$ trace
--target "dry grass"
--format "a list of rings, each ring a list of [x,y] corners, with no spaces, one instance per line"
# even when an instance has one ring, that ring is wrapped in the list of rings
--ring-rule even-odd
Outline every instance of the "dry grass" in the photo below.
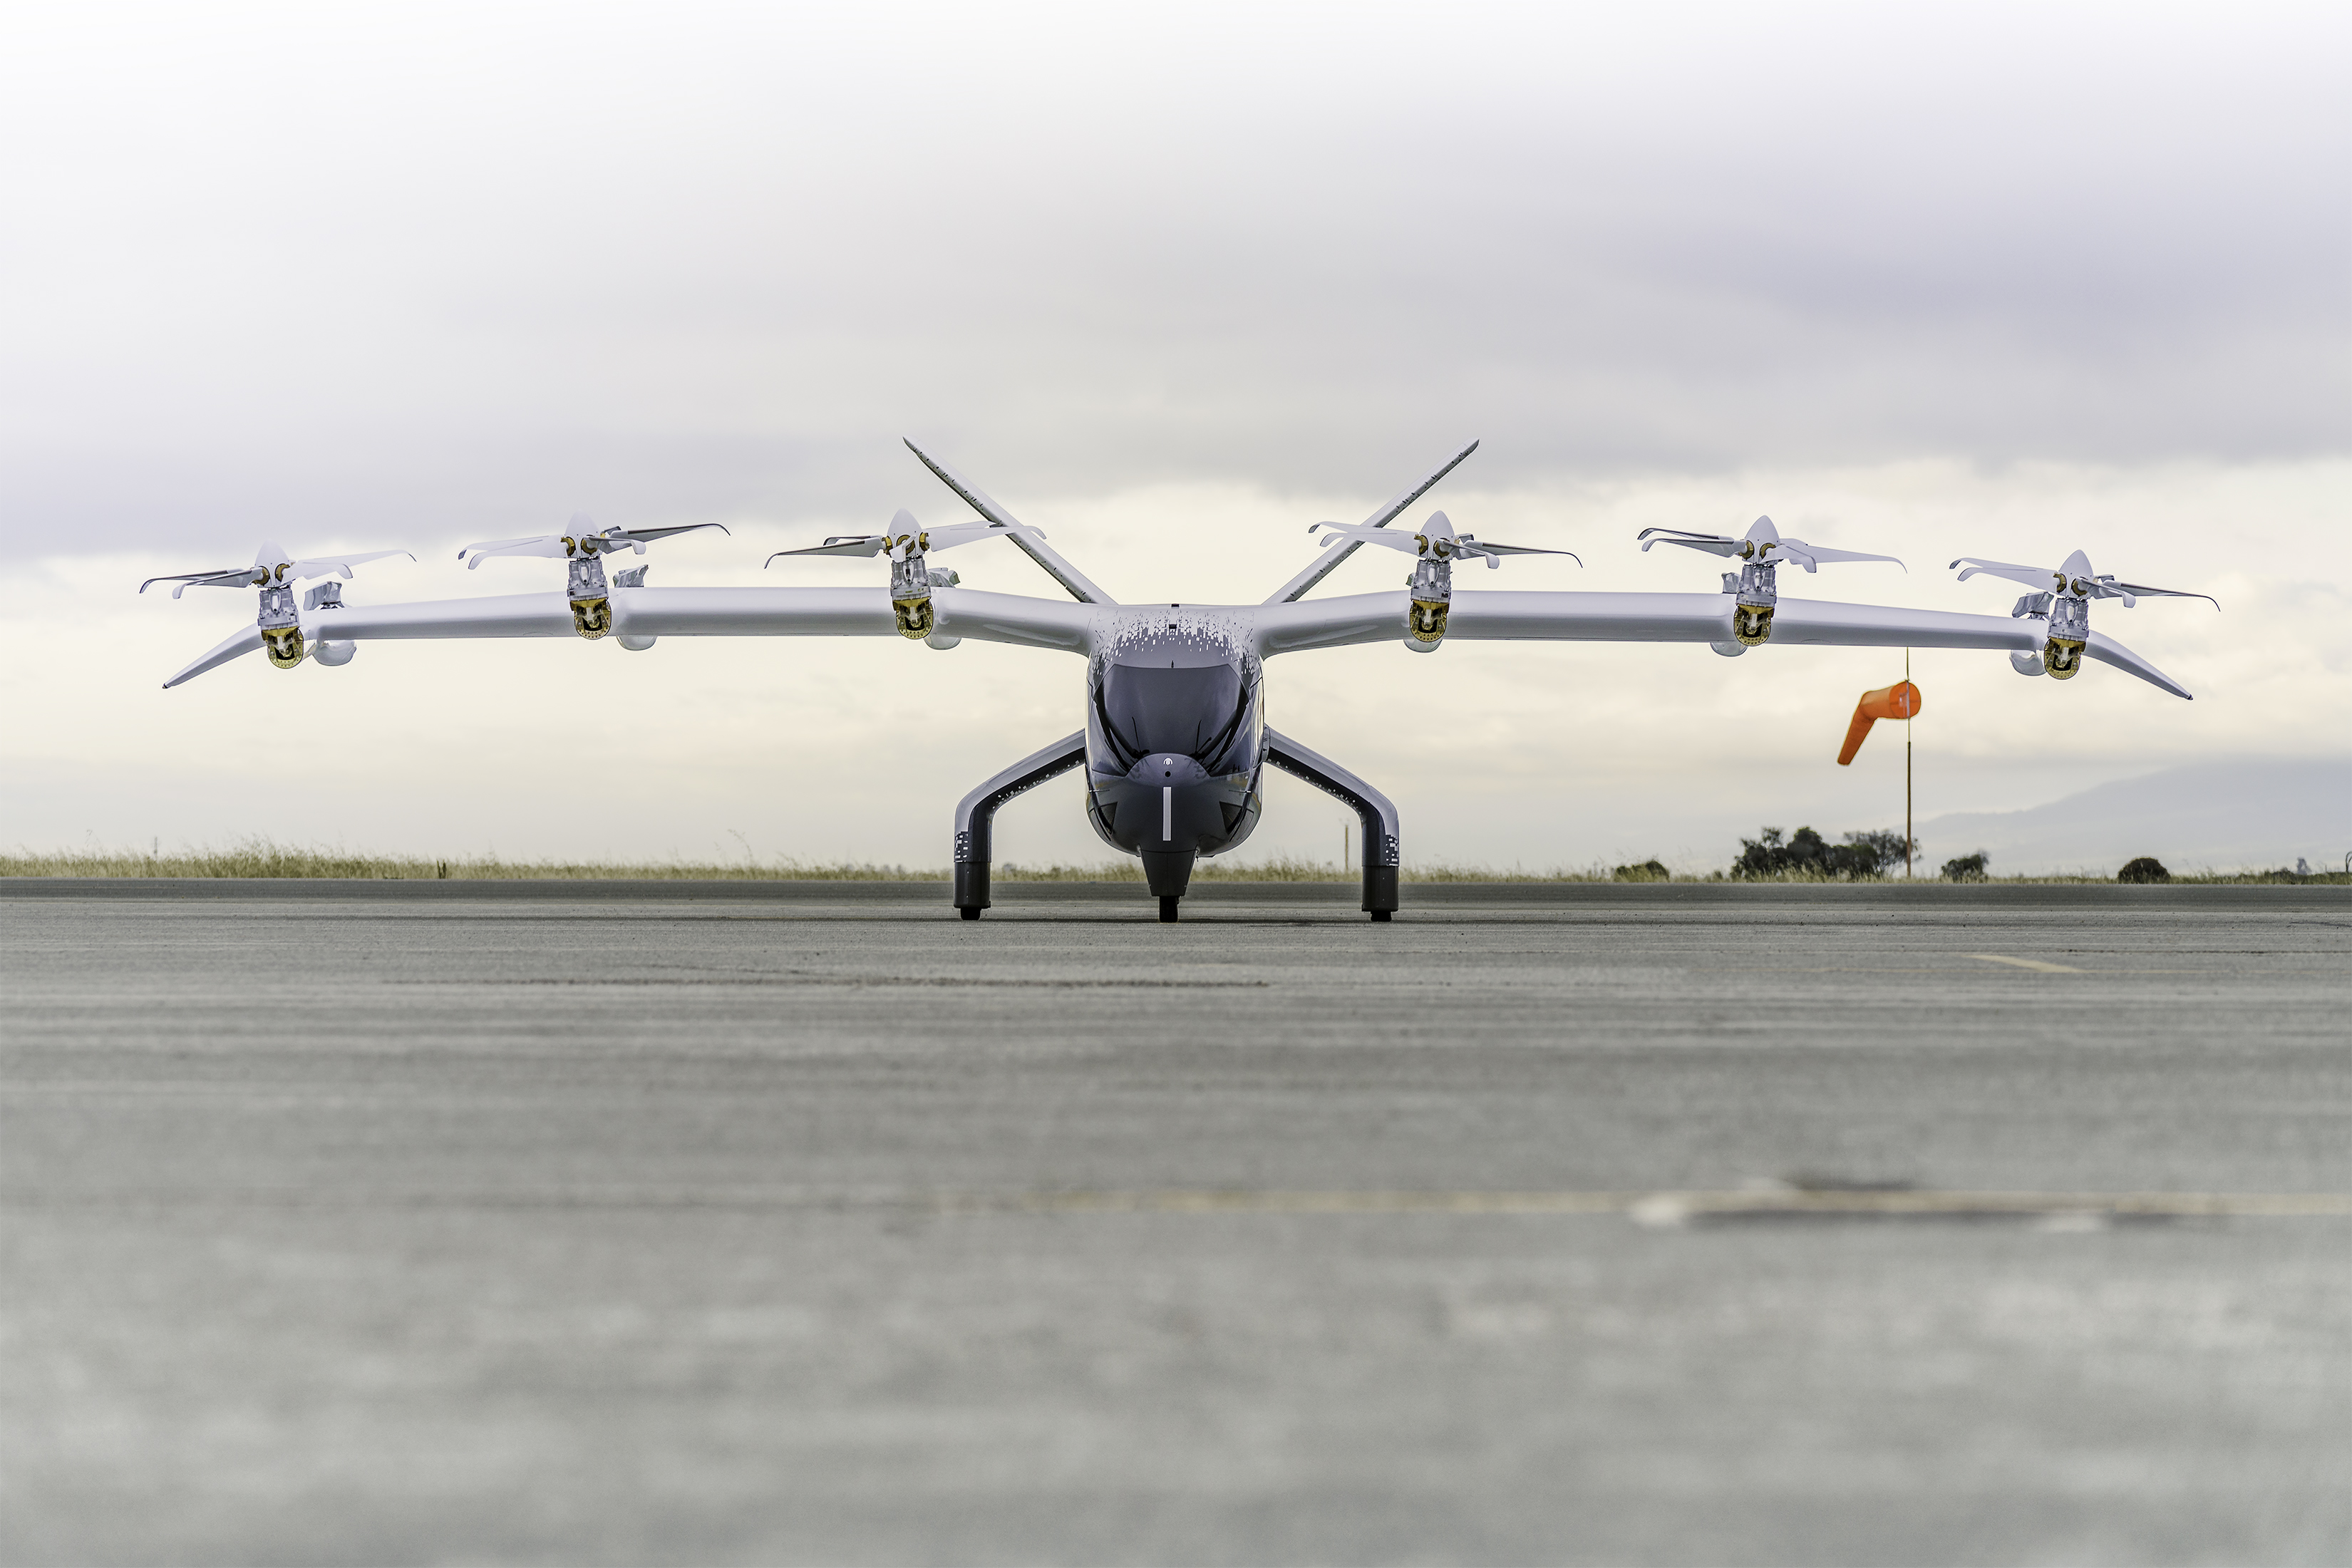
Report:
[[[341,850],[284,845],[257,837],[223,848],[205,847],[162,854],[100,848],[39,853],[19,850],[0,855],[0,876],[91,878],[447,879],[453,880],[713,879],[749,880],[947,880],[949,873],[941,868],[866,865],[815,865],[789,860],[711,862],[509,860],[498,857],[437,858],[363,854]]]
[[[818,863],[785,858],[721,861],[570,861],[386,856],[287,845],[257,837],[222,848],[202,848],[163,854],[96,847],[79,850],[0,853],[0,877],[100,878],[444,879],[456,880],[545,879],[947,881],[950,868],[858,863]],[[1247,862],[1201,861],[1193,879],[1205,881],[1355,882],[1359,871],[1331,863],[1279,857]],[[1143,881],[1139,859],[1034,865],[1001,861],[992,868],[994,881]],[[1402,879],[1431,881],[1608,881],[1607,870],[1538,873],[1433,865],[1406,870]]]
[[[1909,881],[1924,885],[1958,885],[1961,883],[1998,885],[2116,885],[2116,877],[2092,873],[1971,877],[1948,880],[1929,872],[1906,879],[1898,873],[1884,876],[1829,876],[1807,871],[1787,871],[1763,876],[1733,878],[1722,873],[1674,877],[1673,880],[1683,882],[1827,883],[1850,882],[1896,884]],[[2168,885],[2352,885],[2352,874],[2322,872],[2301,876],[2287,868],[2263,870],[2173,872],[2168,879]]]
[[[223,848],[202,848],[159,854],[97,847],[79,850],[0,852],[0,878],[320,879],[493,880],[737,880],[948,881],[951,872],[945,867],[809,862],[782,858],[707,862],[509,860],[498,857],[439,858],[376,855],[285,845],[257,837]],[[1423,883],[1591,883],[1613,881],[1725,881],[1725,872],[1660,877],[1642,867],[1537,870],[1425,863],[1403,868],[1401,880]],[[1192,875],[1199,881],[1353,883],[1360,875],[1355,868],[1285,857],[1255,861],[1202,860]],[[993,881],[1142,881],[1140,861],[1125,858],[1114,861],[1032,866],[1004,861],[992,868]],[[2338,872],[2299,877],[2289,870],[2176,873],[2172,881],[2188,884],[2352,884],[2352,876]],[[2003,884],[2098,884],[2113,880],[2099,875],[1988,878]],[[1839,880],[1811,874],[1790,873],[1757,880],[1792,882]]]

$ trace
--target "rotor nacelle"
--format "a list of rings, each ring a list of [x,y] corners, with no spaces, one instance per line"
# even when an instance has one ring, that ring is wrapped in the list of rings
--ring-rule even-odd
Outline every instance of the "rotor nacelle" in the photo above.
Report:
[[[2042,654],[2044,672],[2053,679],[2065,680],[2079,673],[2084,650],[2090,637],[2088,598],[2070,595],[2055,599],[2048,612],[2048,629]]]
[[[472,571],[491,556],[520,555],[565,560],[567,563],[566,594],[577,635],[587,640],[599,640],[611,633],[614,625],[610,585],[601,557],[625,549],[644,555],[646,543],[688,531],[715,528],[723,533],[730,532],[721,523],[704,523],[643,529],[614,527],[596,531],[591,518],[575,513],[567,532],[473,543],[457,552]]]
[[[2094,598],[2114,598],[2131,609],[2141,596],[2201,597],[2220,607],[2210,595],[2122,583],[2112,574],[2096,574],[2084,551],[2076,550],[2058,568],[2040,568],[1961,556],[1949,563],[1961,581],[1979,574],[1997,576],[2041,590],[2020,596],[2011,613],[2012,618],[2042,619],[2046,624],[2040,651],[2016,651],[2010,656],[2013,669],[2027,677],[2044,675],[2063,681],[2079,673],[2090,637],[2089,605]]]
[[[1572,552],[1488,543],[1456,531],[1444,511],[1433,512],[1418,532],[1409,535],[1373,525],[1346,525],[1327,521],[1310,525],[1308,531],[1329,531],[1322,547],[1328,548],[1344,539],[1378,544],[1414,555],[1414,571],[1407,580],[1410,595],[1403,644],[1414,652],[1433,652],[1444,637],[1452,594],[1452,568],[1459,561],[1484,559],[1489,569],[1499,568],[1501,556],[1543,554],[1564,555],[1583,564]]]
[[[318,663],[329,667],[340,667],[349,664],[355,656],[358,644],[350,640],[332,640],[323,636],[310,646],[310,654]],[[342,610],[340,582],[331,579],[311,588],[303,596],[303,608],[313,613]]]
[[[927,554],[991,536],[1044,539],[1042,531],[1023,525],[984,521],[925,529],[909,511],[902,508],[894,515],[887,533],[861,536],[830,536],[819,546],[774,552],[768,561],[789,556],[887,557],[891,564],[890,595],[896,629],[904,637],[940,649],[954,647],[961,639],[938,633],[931,590],[957,584],[957,573],[929,567]]]
[[[263,542],[251,566],[160,576],[142,582],[140,593],[159,582],[173,582],[173,598],[179,599],[189,586],[258,589],[257,625],[268,662],[280,669],[291,669],[315,650],[323,664],[337,665],[349,662],[353,644],[338,644],[336,656],[330,657],[323,643],[314,650],[307,644],[296,602],[295,584],[320,575],[349,580],[354,565],[394,556],[415,557],[406,551],[393,550],[331,557],[295,559],[273,541]],[[341,608],[340,584],[331,580],[310,590],[303,603],[309,608]]]
[[[1723,574],[1724,591],[1735,597],[1731,621],[1732,641],[1742,649],[1762,646],[1769,637],[1772,621],[1777,608],[1777,562],[1769,559],[1748,563],[1737,573]]]
[[[1739,561],[1739,570],[1722,574],[1722,591],[1735,599],[1730,618],[1731,640],[1711,644],[1719,654],[1735,655],[1768,642],[1777,605],[1777,568],[1791,562],[1811,574],[1823,563],[1877,562],[1903,564],[1896,557],[1820,547],[1801,540],[1782,537],[1769,516],[1759,516],[1741,538],[1656,527],[1645,528],[1637,535],[1643,552],[1662,542]]]

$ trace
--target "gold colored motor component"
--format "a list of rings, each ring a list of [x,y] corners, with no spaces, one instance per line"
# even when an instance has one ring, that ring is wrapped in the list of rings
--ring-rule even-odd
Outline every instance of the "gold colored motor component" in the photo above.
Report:
[[[2079,672],[2084,645],[2083,641],[2053,636],[2045,641],[2042,652],[2044,670],[2051,678],[2062,680],[2070,679]]]
[[[269,662],[278,668],[292,669],[305,658],[306,647],[295,605],[294,589],[267,581],[259,595],[257,626]]]
[[[905,638],[920,641],[929,637],[936,626],[931,595],[933,584],[921,547],[928,540],[927,532],[910,539],[902,535],[893,545],[910,543],[915,547],[909,554],[893,560],[890,590],[897,631]]]
[[[1770,542],[1754,552],[1758,559],[1744,565],[1736,576],[1727,573],[1723,579],[1724,591],[1734,595],[1731,626],[1734,645],[1740,649],[1762,646],[1769,639],[1777,603],[1776,574],[1778,563],[1766,557]],[[1743,546],[1742,558],[1746,559],[1749,551]]]
[[[600,597],[570,600],[576,633],[584,639],[593,640],[601,639],[611,632],[614,624],[609,598]]]
[[[585,640],[598,640],[611,633],[614,625],[608,582],[601,560],[593,549],[582,549],[567,564],[567,596],[572,614],[575,632]],[[565,538],[567,552],[575,548],[577,542]]]
[[[924,640],[931,635],[935,623],[934,609],[927,591],[921,597],[893,598],[892,603],[898,634],[911,640]]]
[[[265,627],[261,632],[268,658],[274,667],[286,669],[293,668],[302,661],[306,654],[305,639],[299,626],[274,628]]]
[[[1433,547],[1422,535],[1421,554],[1406,584],[1410,592],[1405,647],[1416,653],[1433,652],[1446,633],[1450,609],[1452,568],[1450,542],[1442,536]]]

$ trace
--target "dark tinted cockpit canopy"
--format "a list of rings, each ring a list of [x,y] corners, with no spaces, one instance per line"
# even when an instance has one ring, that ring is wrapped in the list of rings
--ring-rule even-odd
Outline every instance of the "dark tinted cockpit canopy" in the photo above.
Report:
[[[1258,726],[1254,721],[1258,689],[1234,664],[1221,662],[1187,668],[1118,663],[1102,666],[1094,695],[1094,718],[1110,755],[1104,759],[1124,772],[1147,754],[1171,753],[1197,758],[1210,774],[1240,773],[1254,765]]]

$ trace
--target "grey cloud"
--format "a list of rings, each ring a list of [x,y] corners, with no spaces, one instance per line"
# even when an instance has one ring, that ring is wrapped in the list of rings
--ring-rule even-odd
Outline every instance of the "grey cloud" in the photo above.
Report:
[[[281,16],[142,46],[64,31],[18,38],[2,132],[42,154],[7,177],[10,302],[0,305],[0,508],[18,545],[224,547],[259,531],[530,526],[547,516],[853,515],[928,492],[896,438],[926,434],[994,489],[1070,494],[1166,479],[1239,479],[1286,491],[1385,493],[1465,435],[1485,437],[1480,479],[1497,486],[1783,462],[2253,459],[2343,452],[2349,412],[2342,17],[2285,9],[2164,21],[2136,11],[1775,12],[1667,11],[1648,21],[1498,8],[1438,26],[1308,10],[1076,21],[1077,13],[885,13],[846,33],[748,13],[426,12],[347,25]]]

